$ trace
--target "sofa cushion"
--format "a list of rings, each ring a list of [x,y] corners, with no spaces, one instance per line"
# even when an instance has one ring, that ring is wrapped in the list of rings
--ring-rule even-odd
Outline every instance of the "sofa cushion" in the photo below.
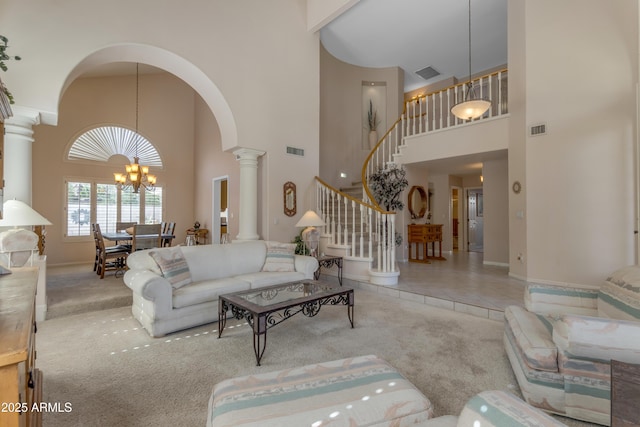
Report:
[[[541,314],[565,314],[568,310],[575,314],[596,315],[597,311],[598,288],[589,289],[564,286],[554,286],[534,284],[527,284],[524,298],[525,308],[529,311]]]
[[[181,308],[207,302],[218,300],[219,295],[246,290],[250,289],[249,283],[245,281],[234,278],[224,278],[205,281],[195,282],[180,288],[173,291],[173,308]]]
[[[161,251],[151,250],[149,254],[157,264],[161,271],[163,277],[169,281],[175,290],[192,282],[189,268],[183,255],[180,247],[173,247],[171,248],[166,248]]]
[[[266,272],[290,272],[295,271],[294,259],[296,244],[292,244],[276,242],[267,242],[267,252],[264,264],[261,271]]]
[[[598,300],[598,316],[621,320],[640,320],[640,269],[636,267],[627,267],[615,273],[607,279],[600,289]]]
[[[304,280],[305,278],[304,274],[301,272],[292,271],[294,272],[264,272],[252,273],[236,276],[234,278],[249,282],[252,289],[279,284]]]
[[[215,385],[209,403],[207,426],[223,427],[228,426],[292,427],[316,425],[347,426],[400,426],[419,425],[433,416],[433,405],[416,387],[385,361],[373,355],[368,355],[310,365],[271,372],[264,372],[225,380]]]
[[[129,270],[148,270],[160,276],[162,275],[162,271],[160,269],[158,265],[153,258],[148,255],[151,250],[140,250],[131,253],[127,258],[127,266]]]
[[[557,354],[557,347],[552,338],[552,330],[553,318],[532,313],[519,306],[509,306],[505,311],[505,316],[507,323],[507,327],[510,328],[514,338],[524,358],[525,362],[530,368],[540,370],[554,372],[558,372]]]
[[[260,271],[264,263],[266,254],[266,245],[264,241],[249,241],[240,243],[236,242],[229,244],[221,245],[217,244],[207,245],[198,245],[182,247],[183,253],[190,269],[192,280],[195,282],[206,280],[217,279],[236,276],[242,274],[251,273]]]
[[[477,426],[488,427],[517,426],[567,426],[543,412],[527,404],[520,399],[510,393],[496,390],[482,392],[473,397],[467,402],[458,419],[457,427]]]

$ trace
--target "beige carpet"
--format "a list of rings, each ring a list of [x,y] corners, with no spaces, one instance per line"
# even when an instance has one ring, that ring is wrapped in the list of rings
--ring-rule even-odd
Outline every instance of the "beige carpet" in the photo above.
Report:
[[[39,323],[37,336],[38,364],[44,375],[44,401],[71,405],[71,412],[44,414],[44,426],[205,426],[207,403],[214,384],[226,378],[251,373],[263,372],[357,355],[376,353],[395,366],[433,402],[436,415],[458,414],[467,400],[481,390],[498,389],[520,393],[503,349],[501,323],[375,294],[356,289],[355,328],[350,330],[345,307],[324,307],[314,319],[299,315],[269,330],[266,350],[261,367],[256,367],[250,328],[242,322],[231,319],[221,339],[217,339],[217,323],[153,339],[132,319],[129,306],[58,317]],[[573,427],[587,424],[561,419]]]
[[[92,270],[92,264],[80,265],[47,268],[47,319],[111,308],[131,306],[132,302],[132,294],[123,282],[122,277],[115,277],[114,271],[107,271],[103,280]]]

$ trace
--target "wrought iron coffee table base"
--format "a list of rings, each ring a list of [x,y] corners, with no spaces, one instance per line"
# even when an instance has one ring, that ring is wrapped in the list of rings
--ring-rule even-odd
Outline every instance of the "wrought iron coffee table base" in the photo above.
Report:
[[[227,313],[230,308],[233,318],[240,320],[244,318],[253,329],[253,344],[257,365],[259,366],[266,347],[267,337],[267,330],[290,318],[299,313],[309,317],[317,315],[323,305],[347,305],[347,314],[352,328],[354,328],[354,289],[341,288],[339,293],[328,296],[320,296],[315,299],[298,302],[292,300],[289,305],[276,304],[272,308],[266,307],[259,311],[244,307],[227,299],[230,295],[219,296],[219,333],[218,338],[220,338],[226,325]]]

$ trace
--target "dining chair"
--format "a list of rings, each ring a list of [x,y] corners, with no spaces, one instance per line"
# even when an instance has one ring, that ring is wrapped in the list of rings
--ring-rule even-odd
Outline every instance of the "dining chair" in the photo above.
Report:
[[[169,222],[166,228],[163,232],[163,234],[172,236],[174,235],[175,227],[176,223],[174,222]],[[162,240],[163,244],[163,246],[170,246],[172,245],[173,237],[169,237],[171,238],[165,238]]]
[[[161,224],[136,224],[134,226],[132,238],[132,251],[161,247],[162,243]]]
[[[96,271],[102,280],[106,270],[115,270],[115,275],[116,277],[126,269],[126,260],[130,251],[127,247],[119,245],[113,246],[105,246],[104,239],[101,232],[99,224],[94,224],[94,239],[96,243],[97,260]]]
[[[98,240],[102,240],[105,252],[119,252],[124,251],[129,252],[131,247],[130,245],[117,244],[114,246],[107,246],[104,242],[104,238],[102,237],[101,228],[98,223],[92,223],[91,227],[93,235],[96,253],[95,255],[93,271],[97,271],[99,275],[98,267],[100,262],[100,257],[101,247]]]
[[[135,222],[116,222],[116,227],[115,231],[118,232],[124,231],[129,228],[134,226],[137,223]]]

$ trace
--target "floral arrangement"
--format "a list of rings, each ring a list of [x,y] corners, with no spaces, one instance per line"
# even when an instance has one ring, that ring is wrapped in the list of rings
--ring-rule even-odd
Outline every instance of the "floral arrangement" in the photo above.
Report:
[[[368,184],[377,203],[387,211],[403,210],[404,204],[400,197],[408,185],[406,177],[406,172],[404,168],[398,168],[397,164],[385,169],[380,169],[375,173],[369,176]],[[403,241],[402,234],[395,232],[395,242],[397,246],[401,245]]]
[[[404,204],[400,197],[402,193],[408,185],[406,177],[406,171],[402,168],[397,167],[397,164],[384,169],[379,169],[378,172],[371,174],[368,179],[368,184],[377,203],[387,211],[403,210]]]

